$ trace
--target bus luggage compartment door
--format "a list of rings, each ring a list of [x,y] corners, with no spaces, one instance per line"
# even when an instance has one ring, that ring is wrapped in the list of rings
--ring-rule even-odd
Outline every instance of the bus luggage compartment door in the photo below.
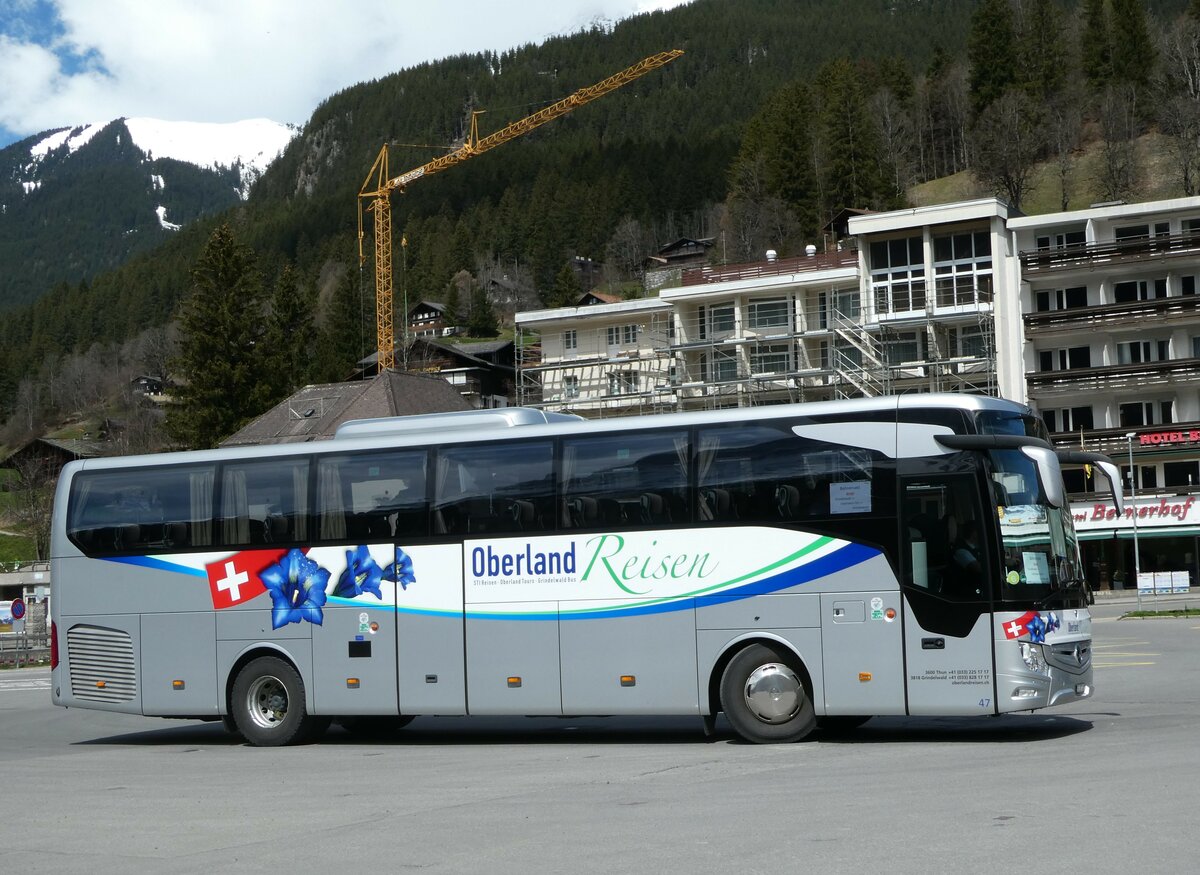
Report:
[[[824,668],[825,714],[834,715],[880,715],[904,713],[904,687],[901,655],[902,651],[901,625],[898,614],[899,591],[827,593],[821,595]]]

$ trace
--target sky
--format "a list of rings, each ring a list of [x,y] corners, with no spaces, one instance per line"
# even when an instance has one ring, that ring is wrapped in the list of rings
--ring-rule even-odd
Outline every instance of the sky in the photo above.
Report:
[[[321,100],[349,86],[427,61],[462,53],[507,49],[575,32],[598,21],[610,24],[638,13],[680,5],[687,0],[461,0],[157,0],[0,0],[0,147],[48,129],[129,117],[146,117],[173,121],[232,122],[261,117],[302,126]]]

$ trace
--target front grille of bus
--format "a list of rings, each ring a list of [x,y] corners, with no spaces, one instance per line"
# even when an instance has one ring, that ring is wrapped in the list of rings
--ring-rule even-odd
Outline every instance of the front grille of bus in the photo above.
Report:
[[[136,694],[136,675],[132,640],[128,633],[118,630],[77,624],[67,632],[67,648],[72,695],[82,700],[113,703],[132,701]]]
[[[1046,644],[1044,648],[1045,659],[1050,665],[1073,674],[1081,674],[1091,668],[1091,641],[1083,641]]]

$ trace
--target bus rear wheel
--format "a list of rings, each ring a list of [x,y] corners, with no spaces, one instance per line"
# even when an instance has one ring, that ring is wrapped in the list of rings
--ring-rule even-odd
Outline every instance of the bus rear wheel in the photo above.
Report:
[[[798,741],[811,733],[817,723],[814,709],[794,659],[779,648],[761,644],[752,644],[735,655],[725,668],[720,685],[720,698],[722,709],[735,732],[744,740],[754,743],[781,743]]]
[[[247,663],[237,675],[232,689],[231,710],[236,728],[248,742],[255,746],[278,746],[315,739],[329,724],[329,719],[306,713],[304,685],[299,674],[288,662],[276,657],[259,657]]]

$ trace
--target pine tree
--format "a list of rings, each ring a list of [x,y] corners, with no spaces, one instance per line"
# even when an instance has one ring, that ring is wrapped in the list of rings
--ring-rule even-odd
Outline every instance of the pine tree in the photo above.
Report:
[[[181,306],[179,355],[173,367],[181,379],[175,403],[168,412],[167,427],[173,438],[189,448],[212,447],[261,412],[263,357],[258,345],[262,339],[263,290],[254,252],[237,240],[229,225],[223,224],[213,232],[193,269],[191,294]]]
[[[340,381],[348,379],[354,371],[357,362],[374,351],[376,344],[374,302],[360,281],[360,274],[354,271],[347,271],[338,283],[331,299],[328,313],[319,335],[317,375],[323,381]]]
[[[311,296],[299,285],[293,266],[287,263],[279,274],[273,289],[263,339],[263,351],[265,376],[263,406],[266,407],[281,400],[306,382],[313,365],[317,346],[314,328]]]
[[[496,337],[499,333],[499,325],[495,311],[487,296],[486,291],[480,284],[474,283],[471,297],[471,311],[467,326],[469,335],[473,337]]]
[[[1034,0],[1029,6],[1021,23],[1019,46],[1020,67],[1022,75],[1021,84],[1027,94],[1037,101],[1050,101],[1061,89],[1066,77],[1067,54],[1060,11],[1052,0]]]
[[[990,104],[1017,82],[1018,57],[1016,35],[1012,10],[1008,0],[983,0],[974,14],[968,44],[968,60],[970,68],[970,95],[973,116],[977,117]]]
[[[543,296],[543,304],[550,308],[574,306],[578,303],[584,291],[577,275],[570,263],[563,265],[555,277],[554,284],[549,294]]]
[[[1120,34],[1120,38],[1112,41],[1111,56],[1113,81],[1121,83],[1130,83],[1137,86],[1145,86],[1148,82],[1155,63],[1156,53],[1154,44],[1150,37],[1146,19],[1146,14],[1142,0],[1111,0],[1111,26],[1113,34]]]
[[[1113,73],[1112,62],[1112,35],[1105,0],[1085,0],[1083,9],[1084,25],[1081,41],[1081,62],[1084,74],[1090,87],[1094,89],[1101,89],[1111,82]]]

